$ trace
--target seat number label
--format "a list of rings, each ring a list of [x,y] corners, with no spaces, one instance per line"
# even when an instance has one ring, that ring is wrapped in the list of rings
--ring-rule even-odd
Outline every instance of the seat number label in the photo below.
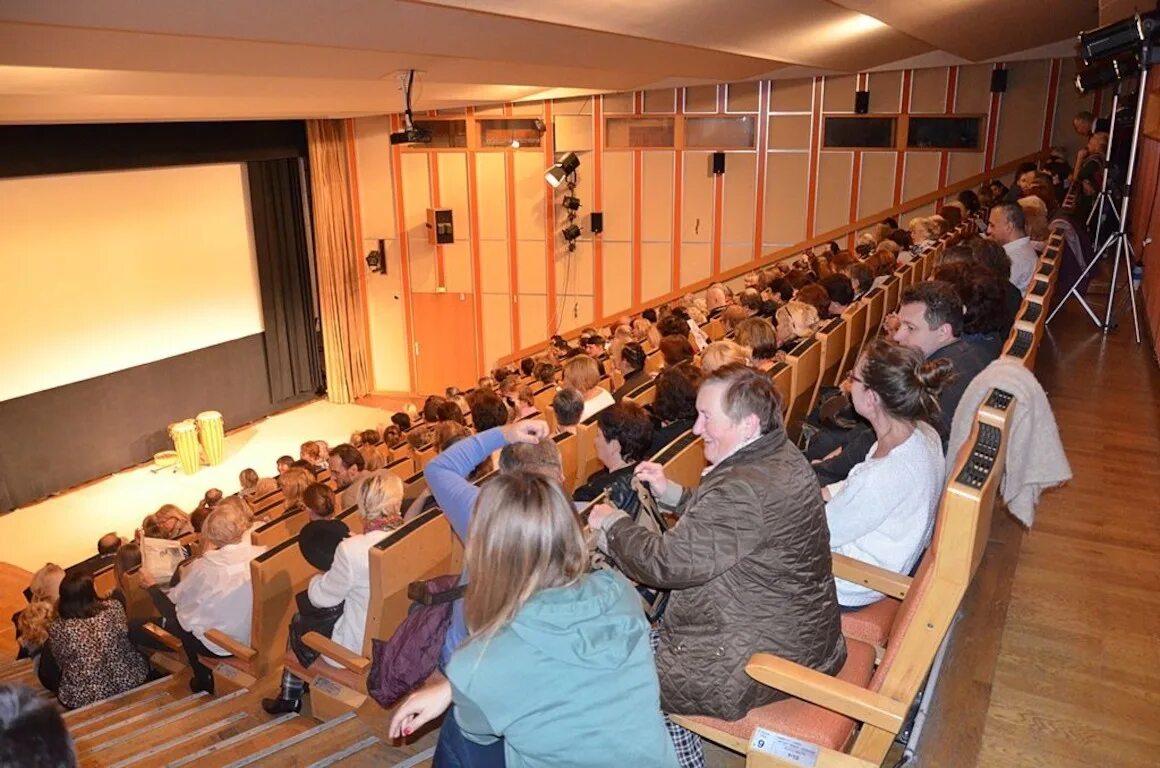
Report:
[[[750,744],[751,750],[759,751],[801,766],[815,766],[820,751],[817,746],[759,727],[754,731]]]

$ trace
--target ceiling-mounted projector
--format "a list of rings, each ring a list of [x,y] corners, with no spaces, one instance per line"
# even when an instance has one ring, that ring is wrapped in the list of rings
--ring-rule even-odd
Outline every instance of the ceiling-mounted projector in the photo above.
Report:
[[[429,144],[432,140],[432,136],[430,131],[424,128],[412,126],[409,126],[401,131],[395,132],[390,135],[390,142],[392,145],[403,144]]]

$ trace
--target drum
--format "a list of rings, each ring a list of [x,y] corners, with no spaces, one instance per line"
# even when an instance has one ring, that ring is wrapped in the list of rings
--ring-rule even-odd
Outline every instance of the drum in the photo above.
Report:
[[[200,450],[197,437],[197,429],[194,421],[190,419],[171,424],[168,431],[173,441],[175,449],[178,455],[178,463],[183,473],[192,475],[200,467]]]
[[[209,465],[217,465],[223,461],[224,453],[224,429],[222,415],[215,411],[207,411],[198,414],[196,419],[201,445],[204,450]]]

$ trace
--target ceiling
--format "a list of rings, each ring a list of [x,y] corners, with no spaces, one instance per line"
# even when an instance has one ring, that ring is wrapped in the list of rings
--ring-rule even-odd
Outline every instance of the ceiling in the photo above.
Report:
[[[1097,0],[586,0],[579,2],[532,0],[214,0],[178,3],[174,0],[3,0],[0,4],[0,123],[112,122],[211,119],[346,117],[403,111],[399,71],[417,69],[416,111],[488,103],[585,95],[589,93],[768,78],[1071,55],[1075,33],[1098,25]]]

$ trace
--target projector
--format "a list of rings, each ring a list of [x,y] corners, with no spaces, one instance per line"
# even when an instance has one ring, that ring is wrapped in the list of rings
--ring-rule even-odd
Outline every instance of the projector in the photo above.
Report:
[[[415,127],[409,127],[404,130],[390,134],[390,142],[392,145],[403,144],[429,144],[432,140],[431,132],[427,129]]]

